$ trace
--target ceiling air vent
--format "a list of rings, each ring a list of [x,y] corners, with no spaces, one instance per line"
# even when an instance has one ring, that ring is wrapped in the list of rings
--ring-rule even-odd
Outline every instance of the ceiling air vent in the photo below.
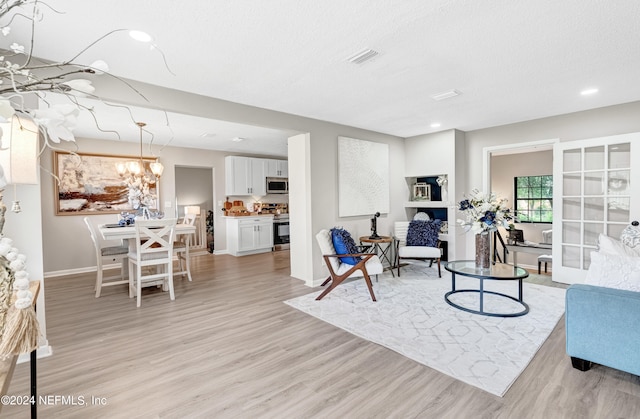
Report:
[[[432,95],[431,96],[432,99],[438,101],[457,96],[461,94],[462,93],[454,89],[451,90],[439,93]]]
[[[359,52],[348,58],[347,57],[347,61],[348,61],[355,64],[361,64],[369,60],[378,55],[378,52],[371,49],[366,49]]]

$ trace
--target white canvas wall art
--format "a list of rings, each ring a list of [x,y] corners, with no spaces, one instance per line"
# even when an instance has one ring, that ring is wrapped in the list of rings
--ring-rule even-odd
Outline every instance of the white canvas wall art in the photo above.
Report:
[[[345,137],[338,137],[338,172],[339,194],[339,217],[370,215],[377,212],[388,213],[390,202],[389,179],[389,145],[385,144]]]

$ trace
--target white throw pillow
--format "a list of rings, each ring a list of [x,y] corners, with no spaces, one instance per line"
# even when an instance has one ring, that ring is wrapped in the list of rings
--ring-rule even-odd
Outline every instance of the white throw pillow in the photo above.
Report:
[[[423,212],[417,212],[413,218],[414,221],[418,221],[416,220],[423,221],[429,221],[430,219],[429,215],[427,213]]]
[[[591,263],[586,276],[585,283],[591,285],[634,291],[640,291],[640,257],[632,257],[619,254],[611,254],[600,252],[591,252]]]
[[[600,233],[598,241],[598,246],[599,252],[604,253],[615,255],[624,255],[632,257],[640,257],[640,247],[632,248],[627,246],[618,240]]]

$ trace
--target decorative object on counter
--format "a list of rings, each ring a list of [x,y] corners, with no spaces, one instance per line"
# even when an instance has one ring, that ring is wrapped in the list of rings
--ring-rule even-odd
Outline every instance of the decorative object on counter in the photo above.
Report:
[[[469,197],[459,202],[459,210],[465,214],[465,220],[458,219],[458,223],[467,231],[473,232],[476,236],[476,251],[475,253],[476,265],[479,269],[489,268],[490,250],[490,237],[489,233],[497,230],[498,226],[502,226],[508,229],[509,223],[513,218],[510,209],[506,207],[507,200],[503,198],[499,199],[494,193],[484,193],[474,189]]]
[[[223,205],[223,209],[222,209],[225,216],[228,215],[228,211],[230,210],[233,205],[229,200],[229,197],[226,197],[226,200]]]
[[[288,203],[261,203],[261,214],[273,214],[275,215],[280,214],[288,214],[289,210],[288,209]]]
[[[422,182],[418,182],[413,185],[413,201],[431,201],[431,186],[427,183]]]
[[[371,239],[379,239],[380,237],[377,233],[377,219],[380,215],[380,212],[376,212],[371,219],[371,232],[372,232],[371,236],[368,237]]]
[[[153,183],[146,169],[143,156],[143,127],[147,125],[143,122],[135,122],[140,131],[140,151],[139,160],[116,163],[116,169],[119,175],[122,179],[128,190],[128,202],[136,210],[141,209],[143,218],[149,219],[149,208],[157,208],[158,190],[157,184],[163,172],[164,168],[162,164],[157,161],[153,161],[149,163],[149,168],[154,179]],[[156,194],[151,194],[151,185],[155,186]]]
[[[226,211],[225,215],[230,216],[250,216],[251,214],[247,209],[245,206],[243,201],[239,200],[234,200],[232,204]],[[225,202],[225,207],[228,207],[227,203],[229,202],[228,199],[226,204]]]
[[[125,211],[122,211],[120,215],[121,219],[119,221],[119,225],[125,226],[128,225],[134,225],[135,223],[135,215]]]
[[[437,177],[436,182],[440,187],[441,195],[441,200],[446,202],[447,200],[448,202],[448,179],[447,175],[441,175]]]

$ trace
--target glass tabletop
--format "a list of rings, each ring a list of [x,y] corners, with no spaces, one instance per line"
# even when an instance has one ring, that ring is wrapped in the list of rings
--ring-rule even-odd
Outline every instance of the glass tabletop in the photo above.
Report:
[[[491,264],[489,268],[482,269],[475,266],[475,261],[471,260],[466,260],[462,261],[457,261],[445,262],[445,269],[448,271],[466,276],[490,279],[517,279],[529,277],[529,273],[525,269],[512,265],[500,263]]]

